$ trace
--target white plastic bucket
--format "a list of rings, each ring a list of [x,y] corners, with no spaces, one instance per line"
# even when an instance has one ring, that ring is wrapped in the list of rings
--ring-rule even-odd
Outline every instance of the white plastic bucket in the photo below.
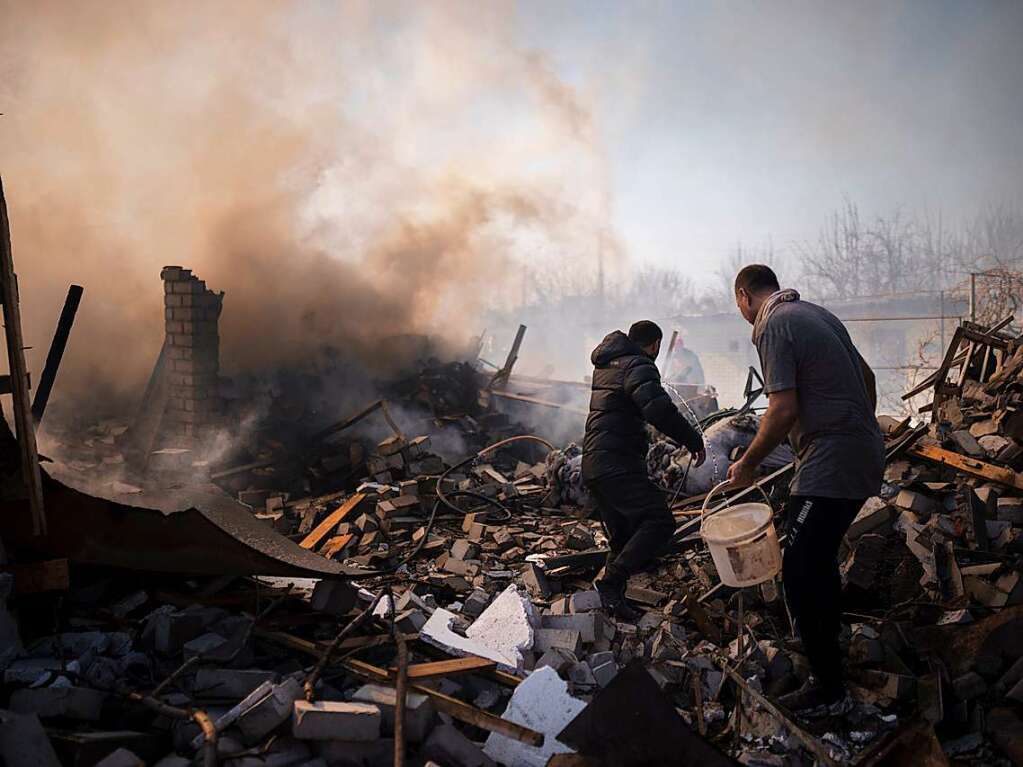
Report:
[[[712,489],[705,499],[701,513],[701,535],[707,545],[721,580],[727,586],[738,588],[756,585],[771,579],[782,569],[781,549],[773,522],[773,511],[765,494],[766,503],[742,503],[708,514],[707,509],[710,499],[717,491],[730,483],[724,482]]]

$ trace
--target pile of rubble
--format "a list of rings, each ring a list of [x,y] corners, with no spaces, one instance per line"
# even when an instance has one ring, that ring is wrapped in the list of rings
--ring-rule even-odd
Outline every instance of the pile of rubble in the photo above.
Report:
[[[841,554],[847,629],[842,637],[856,709],[845,717],[801,722],[776,701],[808,680],[809,668],[776,581],[741,592],[722,586],[698,533],[701,494],[672,503],[679,526],[670,554],[652,571],[633,578],[626,594],[643,616],[632,625],[606,616],[591,582],[606,558],[606,540],[578,488],[578,448],[550,452],[539,438],[500,439],[519,430],[495,418],[479,433],[499,444],[487,450],[479,439],[461,462],[433,451],[431,434],[408,439],[401,431],[363,449],[357,485],[301,499],[274,492],[248,496],[255,514],[307,549],[344,564],[351,577],[341,580],[211,579],[172,583],[82,572],[66,598],[22,622],[23,643],[6,611],[0,617],[10,648],[3,657],[6,709],[0,717],[0,753],[7,763],[56,764],[55,748],[64,764],[384,765],[612,765],[682,763],[792,766],[818,764],[1023,764],[1023,342],[967,323],[957,332],[941,369],[916,393],[935,392],[929,425],[885,418],[889,460],[883,492],[868,502],[847,533]],[[488,419],[487,409],[472,414],[435,393],[441,372],[408,389],[433,407],[431,417],[472,428]],[[792,464],[781,462],[761,482],[781,505]],[[655,444],[649,460],[677,484],[675,454]],[[722,436],[722,464],[733,459],[744,445]],[[748,433],[751,417],[717,427],[720,434]],[[14,733],[31,758],[12,762]]]

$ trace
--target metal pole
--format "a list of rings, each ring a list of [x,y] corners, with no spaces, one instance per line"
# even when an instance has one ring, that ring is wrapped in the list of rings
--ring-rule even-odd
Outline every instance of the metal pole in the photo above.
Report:
[[[976,302],[976,281],[977,273],[970,273],[970,280],[969,309],[971,323],[975,322],[977,309]]]
[[[943,352],[945,348],[945,326],[944,319],[945,321],[944,300],[944,291],[942,290],[939,295],[940,305],[940,335],[941,341],[940,348]]]

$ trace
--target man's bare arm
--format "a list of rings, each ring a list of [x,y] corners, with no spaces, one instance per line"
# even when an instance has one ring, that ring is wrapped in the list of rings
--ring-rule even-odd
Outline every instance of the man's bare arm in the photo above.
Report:
[[[769,395],[769,402],[767,410],[761,420],[756,436],[740,460],[733,464],[728,470],[728,478],[736,487],[751,484],[756,476],[756,471],[762,461],[780,444],[784,441],[798,417],[798,401],[797,392],[794,388],[776,392]]]
[[[867,389],[868,397],[871,403],[873,412],[876,412],[877,402],[876,377],[869,365],[860,354],[859,357],[863,378]]]

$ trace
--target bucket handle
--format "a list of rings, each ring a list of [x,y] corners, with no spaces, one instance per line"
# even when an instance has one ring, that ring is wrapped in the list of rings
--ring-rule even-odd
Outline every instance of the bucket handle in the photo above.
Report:
[[[704,521],[708,515],[707,510],[711,497],[727,486],[731,485],[731,480],[725,480],[712,488],[705,498],[701,510],[701,530]],[[769,508],[771,507],[771,502],[769,497],[759,482],[754,482],[751,486],[757,488],[763,496]],[[730,504],[729,500],[726,496],[724,508],[728,508]]]

